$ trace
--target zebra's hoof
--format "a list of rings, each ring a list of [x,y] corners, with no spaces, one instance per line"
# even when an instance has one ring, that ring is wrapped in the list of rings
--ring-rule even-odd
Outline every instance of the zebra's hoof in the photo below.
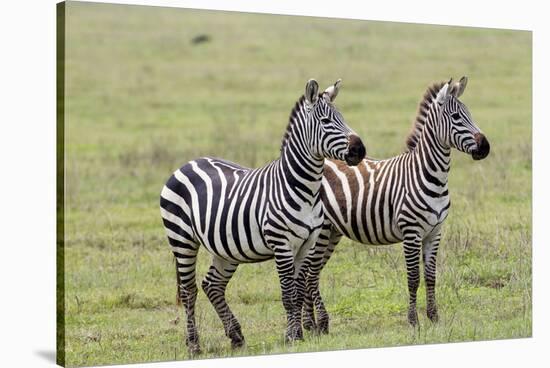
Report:
[[[328,324],[324,325],[319,325],[316,330],[317,333],[321,335],[322,334],[326,335],[327,333],[328,335],[329,331]]]
[[[198,355],[202,353],[200,346],[198,343],[189,343],[188,341],[187,345],[189,353],[191,356]]]
[[[291,334],[287,334],[285,337],[285,342],[287,343],[291,343],[303,340],[303,334],[295,332]]]
[[[326,319],[325,319],[318,321],[317,328],[316,330],[318,334],[328,334],[329,332],[329,322],[328,318]]]
[[[236,337],[238,338],[232,338],[231,341],[231,348],[234,349],[238,349],[244,346],[245,341],[244,338],[240,337]]]
[[[427,311],[427,316],[430,320],[431,322],[436,323],[440,320],[439,319],[438,313],[436,308]]]
[[[410,325],[414,327],[418,325],[418,315],[415,309],[408,312],[408,321]]]
[[[303,328],[307,331],[315,331],[317,328],[314,321],[310,319],[306,320],[304,320],[303,324]]]

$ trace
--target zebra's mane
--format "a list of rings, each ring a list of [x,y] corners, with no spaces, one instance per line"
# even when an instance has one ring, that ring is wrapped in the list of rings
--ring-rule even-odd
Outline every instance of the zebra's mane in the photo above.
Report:
[[[408,151],[412,151],[416,146],[421,135],[427,120],[429,110],[432,104],[434,103],[438,93],[445,84],[445,82],[438,82],[440,83],[435,83],[430,87],[428,88],[419,104],[418,112],[413,124],[411,131],[406,139],[406,143]]]
[[[287,125],[286,130],[283,136],[280,151],[281,149],[281,153],[288,142],[288,138],[290,137],[292,129],[293,124],[298,120],[298,114],[305,102],[305,97],[303,94],[298,101],[296,103],[294,107],[291,111],[289,118],[289,121]]]

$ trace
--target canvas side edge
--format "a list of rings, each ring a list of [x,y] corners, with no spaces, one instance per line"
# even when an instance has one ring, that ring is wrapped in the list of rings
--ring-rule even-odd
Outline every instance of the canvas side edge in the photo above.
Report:
[[[64,145],[65,133],[65,64],[65,14],[66,6],[65,2],[56,4],[56,363],[65,367],[65,282],[64,273],[65,269],[64,264],[64,236],[65,202],[64,198],[65,180],[65,149]]]

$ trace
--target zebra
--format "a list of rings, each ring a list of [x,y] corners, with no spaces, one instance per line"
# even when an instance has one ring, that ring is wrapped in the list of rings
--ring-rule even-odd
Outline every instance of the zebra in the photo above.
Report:
[[[280,157],[258,169],[250,169],[222,159],[207,157],[195,159],[174,172],[163,188],[160,197],[160,211],[170,246],[175,256],[179,298],[185,309],[187,317],[187,332],[186,343],[191,354],[201,353],[195,318],[195,304],[198,292],[195,281],[195,269],[197,253],[201,244],[212,256],[212,263],[202,283],[202,288],[223,323],[226,336],[231,339],[232,349],[244,345],[244,339],[239,322],[231,311],[225,300],[225,288],[239,264],[266,261],[275,258],[287,319],[286,342],[303,338],[301,323],[301,304],[305,290],[305,274],[308,250],[313,247],[324,220],[320,191],[325,158],[344,160],[350,165],[356,165],[364,158],[366,151],[361,139],[346,123],[343,117],[333,104],[341,85],[340,79],[320,94],[317,81],[311,79],[306,84],[305,93],[296,103],[291,112],[288,125],[282,141]]]
[[[329,317],[319,291],[319,275],[343,235],[362,244],[390,244],[402,242],[405,256],[409,296],[408,321],[413,326],[417,325],[416,295],[420,280],[419,264],[422,253],[427,302],[427,317],[434,322],[438,321],[435,293],[436,273],[436,258],[441,236],[441,227],[448,214],[450,207],[448,184],[451,148],[470,154],[474,160],[485,159],[491,150],[488,140],[474,122],[467,107],[459,100],[467,84],[467,78],[463,77],[459,82],[436,83],[427,89],[419,106],[417,117],[407,140],[407,151],[397,156],[383,160],[365,159],[357,167],[350,168],[337,161],[326,160],[321,193],[326,219],[316,244],[310,255],[311,261],[306,278],[306,293],[304,303],[304,328],[328,334]],[[314,306],[317,313],[317,321],[315,321]]]

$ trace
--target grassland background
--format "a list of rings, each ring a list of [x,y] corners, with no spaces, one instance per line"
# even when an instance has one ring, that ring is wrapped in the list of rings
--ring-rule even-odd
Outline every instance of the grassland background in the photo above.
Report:
[[[183,311],[175,306],[175,270],[158,212],[159,192],[171,172],[189,160],[204,155],[219,156],[254,168],[276,158],[291,107],[303,91],[306,80],[314,76],[323,87],[342,77],[344,85],[336,103],[350,125],[364,138],[370,156],[382,158],[401,153],[419,101],[428,83],[468,74],[470,81],[463,99],[492,144],[491,155],[479,163],[455,150],[450,178],[452,209],[444,229],[438,262],[437,291],[441,320],[436,326],[426,319],[423,285],[419,293],[420,329],[411,329],[406,322],[407,294],[404,258],[400,246],[367,247],[344,239],[323,273],[320,286],[333,322],[328,336],[307,335],[304,341],[289,346],[283,343],[285,320],[274,262],[240,266],[228,287],[227,298],[242,325],[248,346],[233,353],[219,319],[201,291],[196,305],[204,357],[311,351],[524,337],[531,335],[531,36],[529,32],[267,15],[68,2],[66,15],[65,188],[65,305],[66,362],[70,366],[189,359],[184,343]],[[198,278],[205,274],[210,257],[203,251],[199,255]],[[208,34],[211,41],[193,45],[193,36]]]

